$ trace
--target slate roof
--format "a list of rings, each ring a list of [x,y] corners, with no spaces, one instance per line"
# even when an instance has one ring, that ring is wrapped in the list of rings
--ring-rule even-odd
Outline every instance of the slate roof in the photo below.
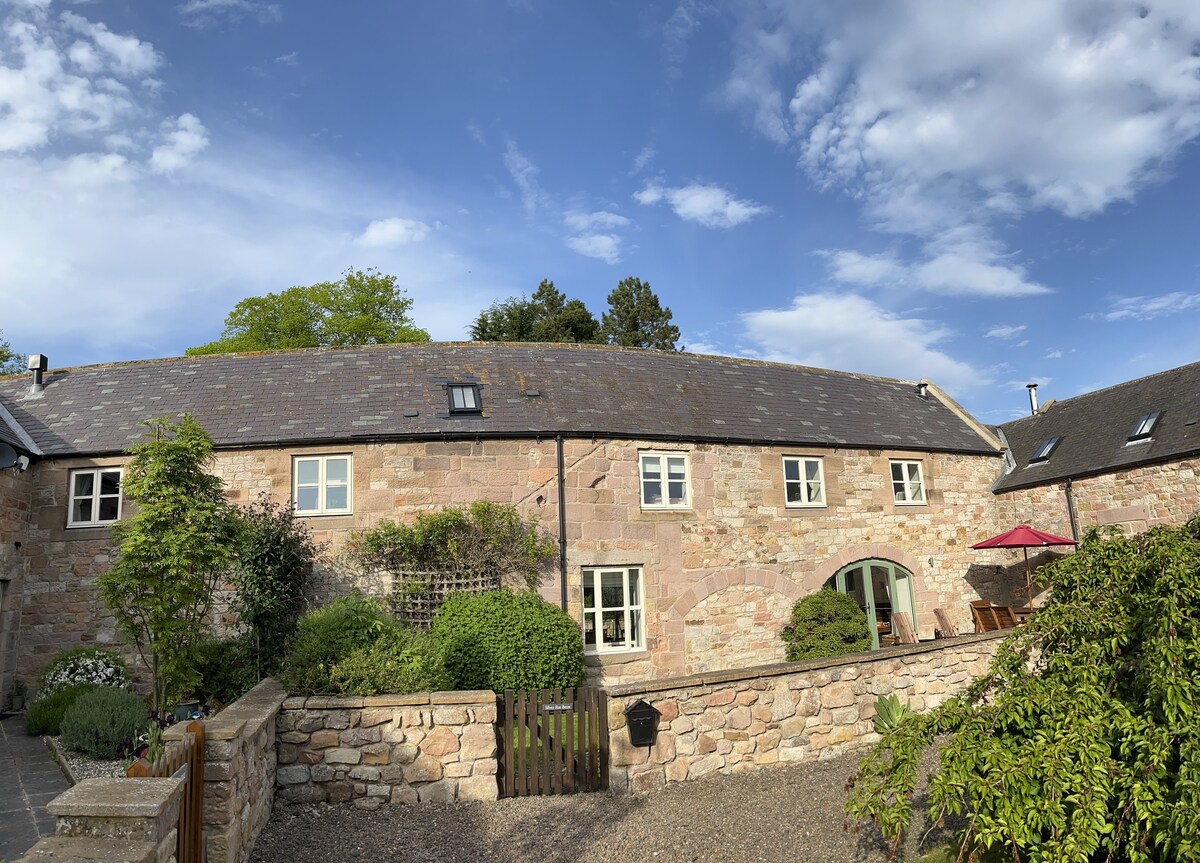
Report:
[[[135,361],[48,371],[43,392],[31,396],[29,376],[0,378],[0,401],[48,456],[105,454],[125,451],[140,434],[140,419],[191,412],[222,447],[315,443],[356,439],[528,437],[551,435],[828,445],[997,454],[997,450],[956,412],[932,395],[921,398],[912,382],[741,359],[580,345],[452,343],[334,348]],[[478,383],[483,406],[482,415],[449,414],[446,382]]]
[[[1048,405],[1043,413],[1000,425],[1017,467],[994,486],[1000,492],[1118,470],[1142,464],[1172,460],[1200,452],[1200,363],[1195,363]],[[1137,419],[1153,411],[1163,412],[1150,440],[1134,443],[1126,441]],[[1062,439],[1045,463],[1029,465],[1030,457],[1041,442],[1056,435]]]

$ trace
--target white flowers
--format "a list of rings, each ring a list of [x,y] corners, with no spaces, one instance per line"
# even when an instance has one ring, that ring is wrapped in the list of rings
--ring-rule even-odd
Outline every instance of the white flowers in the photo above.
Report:
[[[81,648],[65,652],[44,672],[40,681],[39,699],[69,686],[82,683],[125,688],[131,682],[123,661],[115,653],[106,650]]]

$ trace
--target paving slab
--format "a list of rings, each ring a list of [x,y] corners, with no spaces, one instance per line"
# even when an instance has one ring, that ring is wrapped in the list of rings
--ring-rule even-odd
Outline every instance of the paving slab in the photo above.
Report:
[[[5,777],[0,783],[0,860],[15,860],[21,857],[40,840],[54,835],[55,819],[46,812],[46,805],[71,786],[54,760],[41,737],[25,735],[22,715],[14,715],[0,721],[0,777]]]

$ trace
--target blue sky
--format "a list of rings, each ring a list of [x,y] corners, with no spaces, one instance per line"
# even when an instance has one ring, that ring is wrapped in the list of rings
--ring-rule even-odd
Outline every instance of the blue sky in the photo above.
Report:
[[[414,318],[438,340],[462,339],[477,312],[499,298],[531,293],[543,277],[602,313],[608,292],[628,274],[648,281],[674,315],[687,349],[936,381],[987,422],[1025,413],[1025,382],[1039,381],[1043,399],[1071,395],[1200,359],[1200,257],[1195,203],[1200,184],[1200,8],[1193,2],[800,2],[662,3],[453,2],[426,4],[183,0],[179,2],[0,0],[0,331],[19,352],[46,352],[54,366],[171,355],[218,336],[225,314],[243,297],[334,278],[349,266],[394,272],[414,300]]]

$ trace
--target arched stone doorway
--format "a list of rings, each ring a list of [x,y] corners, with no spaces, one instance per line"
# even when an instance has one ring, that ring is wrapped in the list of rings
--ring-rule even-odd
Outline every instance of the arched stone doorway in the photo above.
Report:
[[[855,562],[841,568],[825,582],[824,587],[837,590],[854,598],[867,614],[871,627],[873,649],[879,649],[881,638],[888,639],[893,635],[893,613],[905,612],[911,615],[914,629],[919,631],[916,609],[913,574],[895,562],[884,559],[868,559]]]

